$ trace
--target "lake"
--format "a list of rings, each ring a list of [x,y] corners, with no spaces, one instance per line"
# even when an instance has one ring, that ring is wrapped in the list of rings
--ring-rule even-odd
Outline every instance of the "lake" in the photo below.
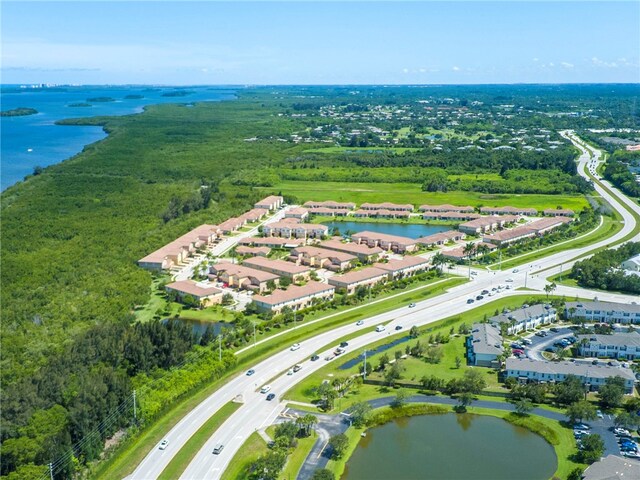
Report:
[[[546,480],[551,478],[557,467],[557,459],[553,447],[542,438],[526,429],[512,425],[501,419],[488,416],[465,414],[446,414],[401,418],[381,426],[370,429],[360,442],[347,464],[342,480],[412,480],[416,479],[445,480]]]
[[[103,139],[106,135],[101,127],[73,126],[57,126],[54,121],[67,118],[122,115],[141,112],[146,105],[155,104],[229,100],[235,98],[234,90],[217,87],[187,87],[183,88],[138,86],[68,86],[52,88],[22,88],[12,85],[2,85],[2,111],[23,107],[36,109],[39,113],[32,115],[0,118],[1,191],[32,173],[35,166],[48,166],[62,161],[82,151],[84,146]],[[72,106],[86,103],[90,106]],[[186,96],[175,92],[187,92]]]
[[[343,222],[336,221],[322,223],[330,228],[330,233],[337,227],[343,236],[347,230],[357,232],[368,231],[406,237],[415,239],[440,232],[451,230],[450,226],[420,224],[398,223],[361,222],[344,221]]]

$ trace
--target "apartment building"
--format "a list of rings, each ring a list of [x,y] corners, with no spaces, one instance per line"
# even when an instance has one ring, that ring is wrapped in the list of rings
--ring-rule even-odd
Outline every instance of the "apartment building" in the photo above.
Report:
[[[184,280],[171,283],[165,286],[165,290],[168,292],[175,292],[180,300],[183,301],[186,296],[191,296],[199,303],[201,307],[207,307],[216,304],[220,304],[222,301],[223,292],[215,287],[195,282],[191,280]]]
[[[334,238],[320,243],[319,246],[323,248],[347,253],[356,256],[361,262],[370,263],[377,260],[384,255],[384,251],[379,247],[370,247],[366,244],[362,244],[351,242],[343,242],[340,238],[334,237]]]
[[[293,264],[293,263],[282,260],[272,260],[261,257],[252,257],[243,261],[244,266],[274,274],[283,277],[287,277],[295,281],[308,279],[311,271],[310,268]]]
[[[604,335],[592,334],[575,336],[578,340],[577,344],[580,355],[586,357],[602,357],[619,359],[624,360],[633,360],[640,359],[640,333],[635,332],[624,332],[614,333],[610,335]]]
[[[334,271],[342,271],[350,268],[357,262],[357,257],[347,253],[321,248],[314,246],[304,246],[293,249],[290,254],[289,259],[299,265],[306,265],[317,268],[325,268]]]
[[[636,303],[627,304],[621,303],[598,301],[580,301],[576,302],[566,302],[565,307],[565,317],[572,320],[581,319],[591,322],[622,323],[626,324],[633,323],[640,323],[640,304]]]
[[[469,365],[499,368],[500,364],[498,359],[504,352],[503,339],[498,328],[486,323],[473,323],[471,333],[466,339],[466,354]]]
[[[269,196],[254,204],[254,208],[259,209],[264,209],[270,211],[276,210],[280,208],[283,204],[284,200],[282,196]]]
[[[532,329],[544,324],[548,324],[557,321],[557,311],[550,305],[536,304],[538,305],[526,306],[515,310],[502,313],[489,319],[489,323],[500,329],[501,324],[507,325],[507,334],[512,335],[524,330]]]
[[[335,290],[333,286],[318,282],[310,281],[303,286],[290,285],[286,290],[277,289],[268,295],[254,295],[253,301],[258,309],[262,311],[270,311],[276,314],[281,312],[283,308],[288,307],[295,311],[301,310],[312,306],[316,304],[332,300],[334,298]]]
[[[379,247],[386,251],[392,251],[398,253],[413,252],[417,247],[416,240],[410,238],[385,234],[383,233],[364,231],[352,235],[351,238],[353,242],[360,244],[366,244],[370,247]]]
[[[373,267],[368,267],[341,275],[332,276],[328,281],[328,283],[338,289],[345,289],[348,295],[352,295],[359,286],[370,287],[381,283],[385,283],[389,278],[389,271]]]
[[[430,260],[417,256],[406,256],[401,259],[391,259],[383,263],[374,263],[373,266],[378,269],[387,271],[389,274],[389,279],[392,280],[409,277],[428,270],[430,264]]]
[[[279,276],[273,273],[268,272],[240,265],[227,262],[220,262],[211,266],[209,278],[212,280],[218,280],[228,285],[229,287],[254,291],[258,292],[262,292],[269,289],[268,283],[272,281],[278,286],[279,280]]]

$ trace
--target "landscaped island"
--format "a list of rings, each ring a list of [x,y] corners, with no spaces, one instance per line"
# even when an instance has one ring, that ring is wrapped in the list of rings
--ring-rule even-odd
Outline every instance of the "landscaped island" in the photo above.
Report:
[[[100,96],[102,97],[96,97],[88,98],[86,101],[90,103],[109,102],[114,102],[115,100],[114,98],[105,96]]]
[[[25,116],[37,114],[38,112],[36,109],[24,107],[21,107],[9,110],[0,112],[0,117],[4,117]]]
[[[83,102],[75,102],[77,103],[72,103],[67,106],[71,107],[89,107],[93,106],[89,103]]]

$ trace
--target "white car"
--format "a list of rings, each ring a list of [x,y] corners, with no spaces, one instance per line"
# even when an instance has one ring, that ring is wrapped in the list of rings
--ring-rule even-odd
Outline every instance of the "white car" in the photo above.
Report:
[[[378,325],[376,328],[376,332],[381,332],[385,330],[385,326],[383,325]]]
[[[165,450],[167,447],[169,443],[170,442],[166,439],[163,439],[159,445],[159,449],[161,450]]]
[[[507,278],[505,281],[505,282],[512,283],[513,281],[513,279],[511,278]],[[507,287],[508,288],[509,288],[508,284]]]
[[[356,322],[356,326],[360,326],[364,324],[364,320],[360,320]]]
[[[293,344],[290,348],[291,351],[295,351],[299,349],[300,349],[300,344],[298,343],[294,343],[296,344]]]
[[[270,391],[271,390],[271,386],[269,385],[265,385],[261,388],[260,393],[264,394]]]

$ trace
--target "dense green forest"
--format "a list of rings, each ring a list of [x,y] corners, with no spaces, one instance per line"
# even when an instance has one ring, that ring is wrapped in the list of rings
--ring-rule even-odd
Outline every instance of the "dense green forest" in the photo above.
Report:
[[[616,249],[606,250],[596,254],[590,258],[574,263],[570,277],[576,279],[579,285],[586,288],[594,288],[640,294],[640,276],[627,274],[619,268],[621,263],[636,255],[640,254],[640,242],[629,242]]]
[[[626,164],[632,161],[640,161],[640,153],[636,152],[616,151],[607,162],[603,171],[604,177],[626,194],[632,197],[640,199],[640,184],[629,170]]]
[[[541,86],[402,88],[344,87],[271,87],[240,91],[239,100],[230,102],[151,106],[139,115],[67,120],[66,125],[101,125],[110,135],[66,162],[48,167],[1,193],[2,241],[0,300],[2,307],[2,473],[14,478],[34,478],[33,469],[68,453],[71,445],[96,426],[113,407],[127,401],[134,387],[148,391],[140,409],[147,419],[193,387],[220,374],[233,361],[226,357],[221,366],[208,347],[172,323],[135,324],[132,313],[151,298],[151,275],[137,267],[135,261],[200,223],[216,223],[247,210],[266,192],[253,190],[255,178],[314,178],[320,181],[335,177],[352,183],[364,172],[388,182],[391,174],[401,177],[409,170],[414,183],[422,184],[437,169],[444,170],[447,190],[508,191],[525,188],[533,191],[583,193],[591,188],[576,175],[572,148],[551,130],[575,126],[596,127],[638,123],[632,100],[638,91],[625,87],[591,88]],[[308,152],[329,146],[324,139],[310,134],[320,125],[334,124],[347,133],[341,141],[350,142],[352,129],[376,128],[392,132],[387,136],[405,147],[422,142],[418,148],[395,155]],[[430,119],[416,120],[414,132],[406,130],[411,122],[400,117],[389,120],[315,117],[322,107],[338,105],[339,115],[375,111],[376,105],[406,104],[421,116],[423,98],[447,108],[453,103],[462,114],[457,126],[437,123],[444,133],[433,134]],[[517,142],[518,128],[551,129],[540,139],[531,134],[527,142],[560,142],[541,151],[525,150],[520,142],[512,149],[459,150],[465,144],[494,140],[486,135],[500,135],[500,143]],[[72,453],[79,463],[96,457],[105,438],[121,424],[114,423],[89,444]],[[478,117],[463,117],[474,101]],[[58,478],[66,478],[74,462],[57,472]],[[575,108],[579,104],[576,116],[556,115]],[[441,146],[426,147],[427,142],[443,142]],[[306,140],[292,140],[293,131]]]

